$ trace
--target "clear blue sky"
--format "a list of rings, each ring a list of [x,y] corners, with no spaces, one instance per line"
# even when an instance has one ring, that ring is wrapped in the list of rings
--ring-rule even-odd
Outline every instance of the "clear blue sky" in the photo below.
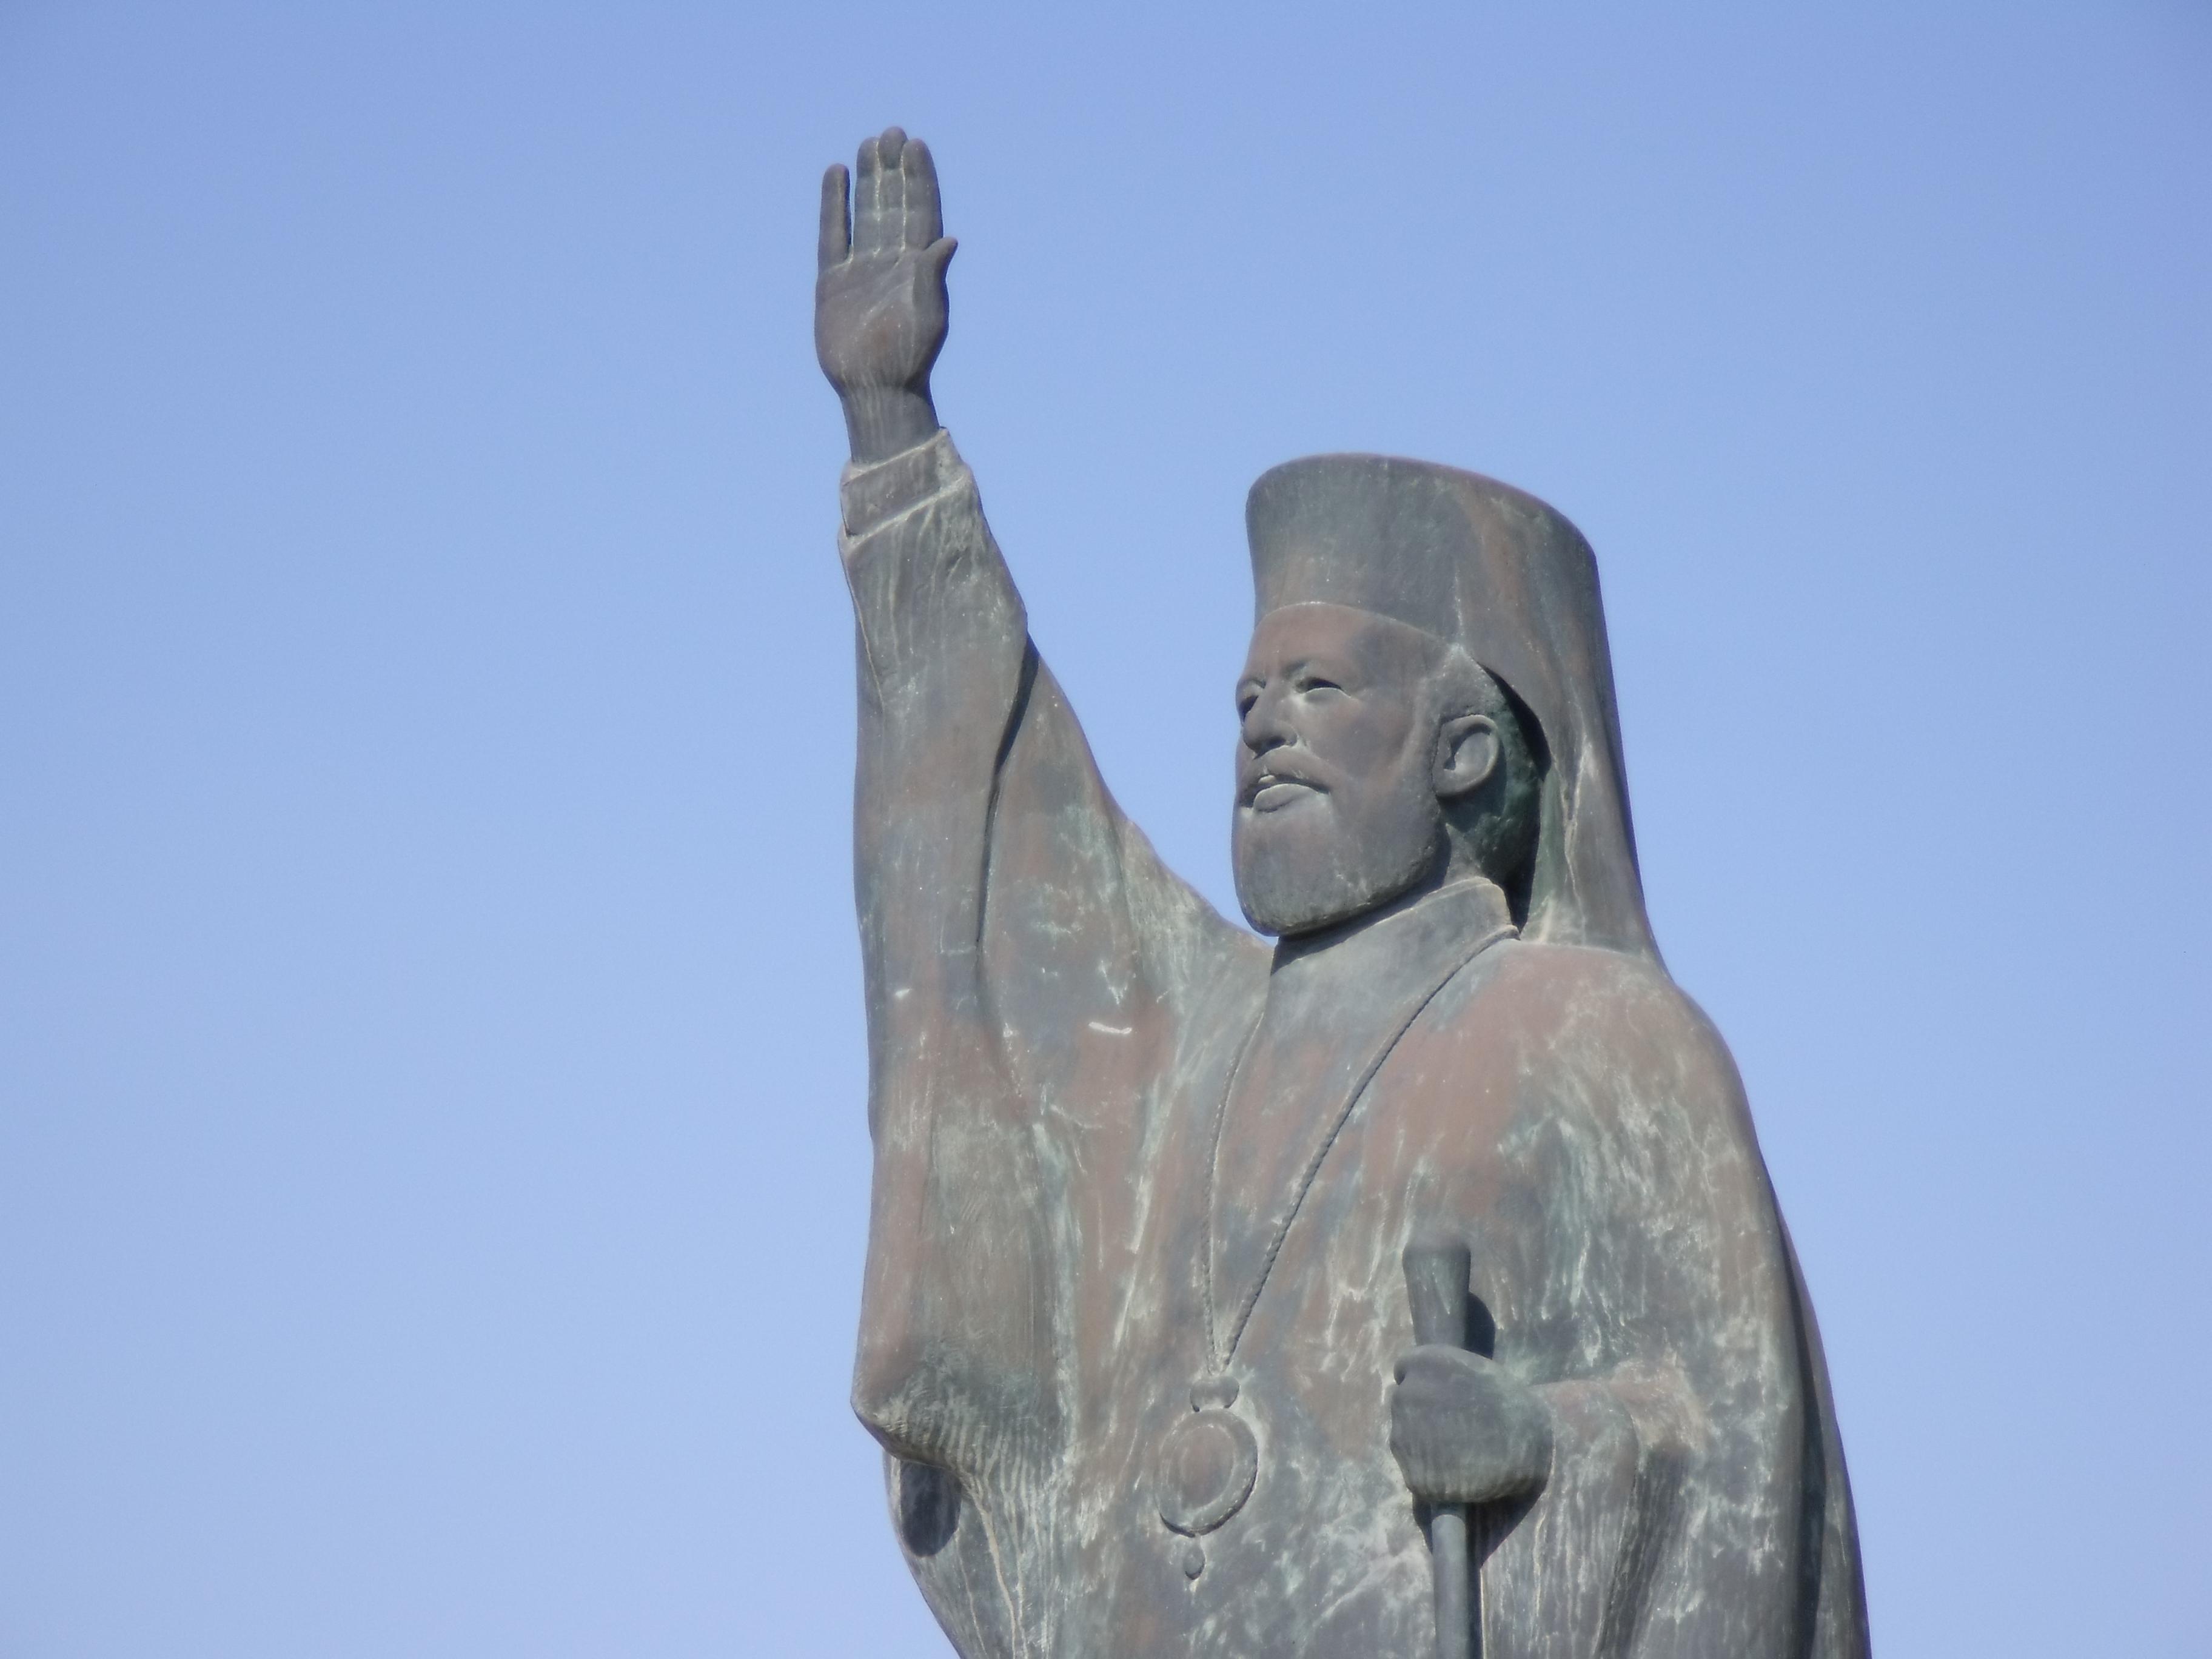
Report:
[[[2201,1655],[2212,1617],[2212,1415],[2206,1412],[2212,659],[2212,15],[2201,5],[1647,9],[107,5],[0,3],[0,1648],[8,1659],[477,1659],[940,1651],[883,1521],[872,1448],[844,1407],[866,1205],[862,1027],[849,884],[850,627],[833,547],[841,422],[811,359],[811,226],[819,169],[893,119],[933,142],[960,252],[939,398],[1112,785],[1172,861],[1225,908],[1230,693],[1249,620],[1241,501],[1264,465],[1323,448],[1386,449],[1478,467],[1547,495],[1591,535],[1604,569],[1646,885],[1669,963],[1733,1042],[1826,1329],[1882,1656]]]

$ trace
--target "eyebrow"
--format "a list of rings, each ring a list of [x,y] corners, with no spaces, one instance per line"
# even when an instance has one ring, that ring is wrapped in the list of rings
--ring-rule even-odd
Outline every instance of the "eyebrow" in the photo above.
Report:
[[[1292,659],[1279,665],[1267,674],[1248,669],[1237,682],[1237,687],[1262,684],[1273,674],[1290,676],[1316,670],[1333,678],[1351,678],[1358,677],[1358,665],[1348,659],[1339,659],[1326,652],[1316,652]]]

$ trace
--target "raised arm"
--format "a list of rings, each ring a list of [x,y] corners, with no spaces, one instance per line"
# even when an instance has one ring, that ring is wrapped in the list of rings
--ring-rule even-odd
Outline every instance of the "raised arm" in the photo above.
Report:
[[[860,685],[854,848],[870,1025],[874,1212],[856,1398],[863,1416],[893,1449],[974,1474],[1009,1427],[1049,1438],[1060,1386],[1048,1374],[1070,1353],[1071,1308],[1117,1244],[1063,1224],[1085,1205],[1063,1188],[1077,1170],[1110,1182],[1133,1161],[1151,1094],[1189,1025],[1189,1006],[1258,951],[1164,870],[1107,793],[1071,710],[1030,642],[1023,604],[983,517],[973,478],[937,422],[928,374],[945,337],[947,260],[935,172],[926,148],[894,130],[862,145],[853,178],[833,167],[823,181],[815,333],[822,366],[843,403],[854,458],[843,477],[842,553],[856,613]]]
[[[1070,1060],[1065,1030],[1128,1026],[1132,999],[1166,998],[1218,976],[1218,952],[1242,957],[1250,945],[1163,867],[1105,791],[1074,715],[1030,641],[1022,601],[983,517],[974,479],[938,423],[928,378],[945,338],[949,310],[945,274],[955,245],[945,234],[937,174],[927,147],[894,128],[861,145],[854,173],[833,167],[823,179],[815,324],[818,358],[842,403],[854,456],[843,480],[843,555],[858,620],[861,708],[855,847],[864,931],[870,957],[872,1011],[887,1018],[983,1019],[1026,1086],[1047,1085],[1055,1060]],[[943,996],[918,999],[931,982]]]

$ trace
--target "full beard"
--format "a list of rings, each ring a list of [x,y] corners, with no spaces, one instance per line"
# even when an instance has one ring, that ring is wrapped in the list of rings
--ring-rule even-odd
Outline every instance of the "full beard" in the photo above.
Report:
[[[1288,938],[1349,921],[1404,893],[1439,867],[1447,852],[1445,823],[1437,799],[1428,787],[1401,785],[1352,811],[1341,792],[1315,793],[1269,812],[1241,805],[1234,814],[1232,854],[1237,896],[1248,921],[1260,933]]]

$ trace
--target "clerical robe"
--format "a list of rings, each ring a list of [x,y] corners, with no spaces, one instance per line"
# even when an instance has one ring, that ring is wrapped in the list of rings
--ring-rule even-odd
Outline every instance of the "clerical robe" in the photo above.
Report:
[[[1556,1432],[1552,1468],[1533,1498],[1476,1510],[1480,1651],[1489,1658],[1847,1659],[1867,1650],[1855,1534],[1818,1336],[1726,1048],[1650,954],[1521,939],[1504,894],[1477,878],[1381,914],[1322,950],[1276,949],[1225,921],[1167,869],[1106,792],[1069,705],[1028,638],[1022,604],[983,519],[974,481],[945,436],[845,477],[842,547],[858,620],[860,738],[854,846],[870,1030],[874,1191],[854,1403],[886,1450],[892,1516],[915,1577],[960,1653],[1079,1659],[1412,1659],[1434,1651],[1430,1563],[1419,1513],[1388,1448],[1391,1363],[1413,1342],[1400,1252],[1413,1236],[1448,1231],[1471,1246],[1477,1344],[1547,1402]],[[1194,1540],[1163,1520],[1159,1449],[1195,1408],[1194,1385],[1224,1376],[1257,1453],[1249,1496],[1223,1523]]]

